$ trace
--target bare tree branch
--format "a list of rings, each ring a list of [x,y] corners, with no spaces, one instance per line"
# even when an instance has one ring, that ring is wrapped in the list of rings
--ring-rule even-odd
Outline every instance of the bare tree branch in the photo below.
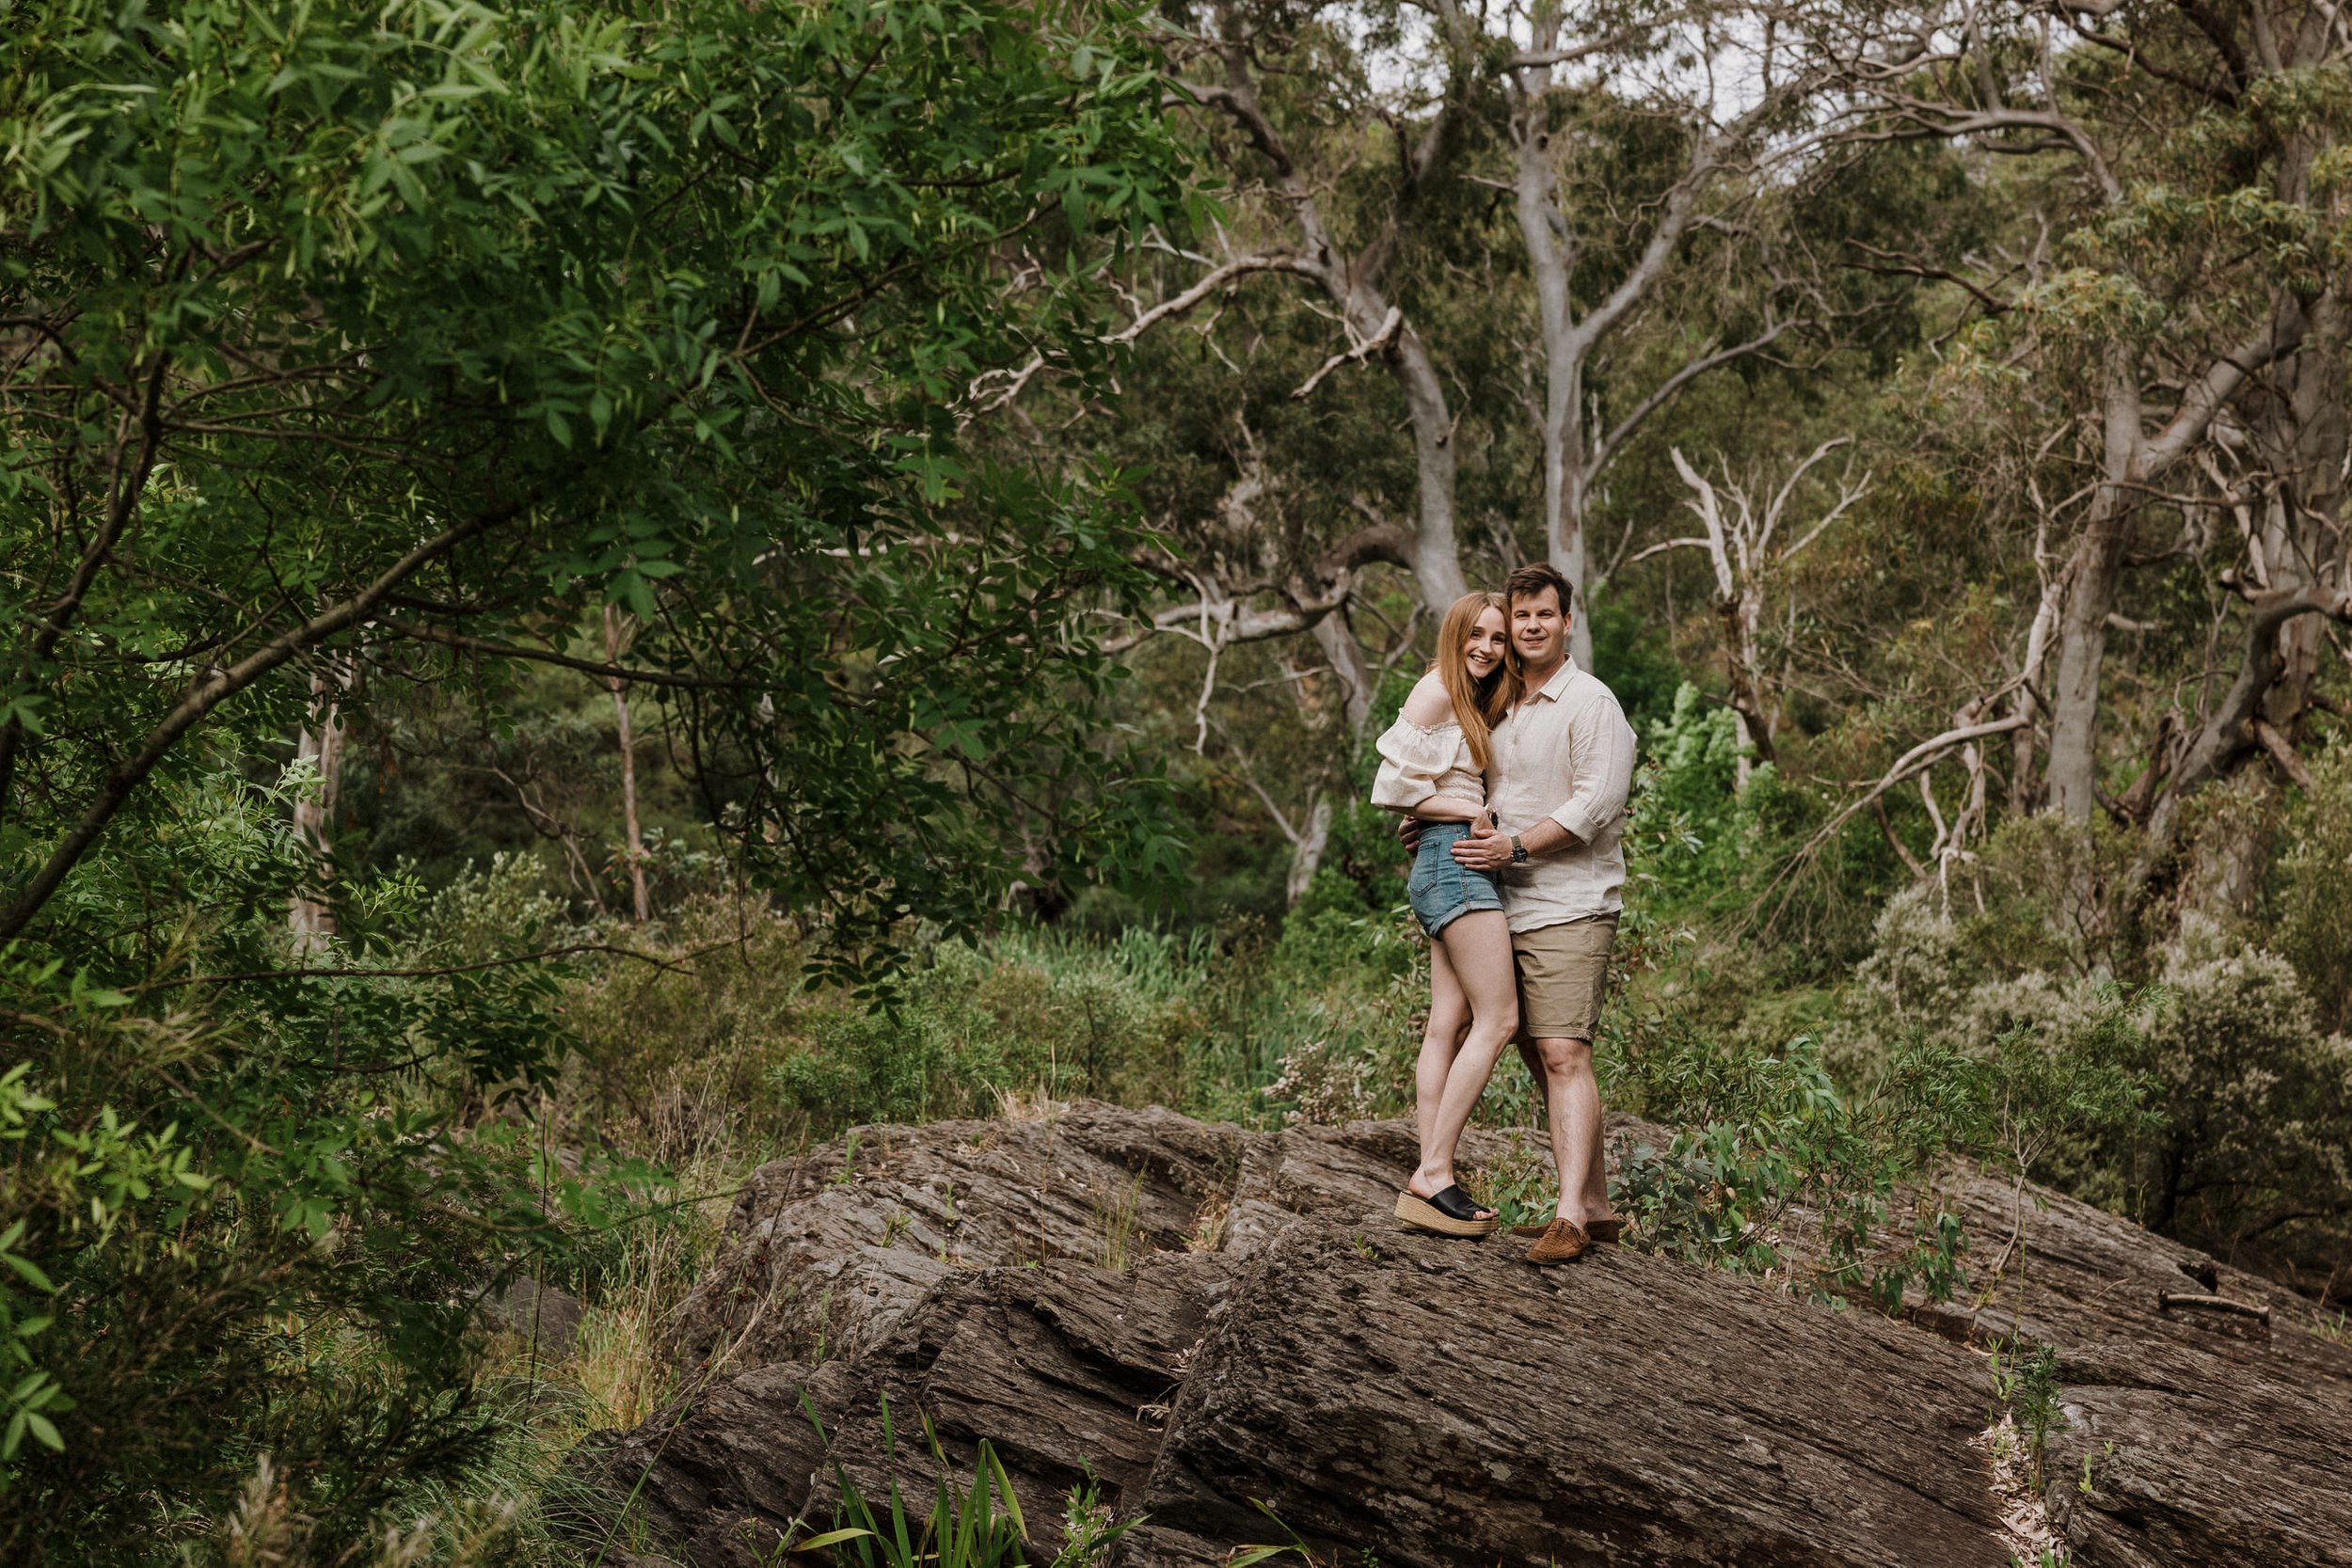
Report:
[[[379,615],[370,624],[389,629],[401,637],[495,657],[542,663],[576,671],[606,681],[614,680],[687,689],[739,689],[747,687],[746,682],[678,674],[671,672],[584,659],[555,652],[452,632],[438,627]]]
[[[1675,399],[1697,378],[1724,365],[1762,351],[1803,322],[1792,320],[1777,323],[1754,339],[1728,348],[1705,354],[1686,363],[1646,397],[1595,445],[1586,471],[1597,477],[1604,464],[1645,420]]]
[[[380,601],[414,574],[468,541],[513,520],[526,510],[523,502],[513,502],[487,510],[419,544],[352,596],[283,633],[234,665],[207,674],[151,732],[139,750],[112,768],[88,805],[0,918],[0,943],[20,934],[156,765],[221,703],[240,693],[309,649],[367,620]]]
[[[1918,744],[1901,755],[1863,796],[1837,810],[1805,843],[1768,885],[1749,911],[1752,916],[1765,900],[1804,868],[1855,815],[1871,807],[1891,789],[1969,742],[2015,730],[2031,721],[2028,715],[2013,714],[1995,721],[1951,729]]]
[[[1304,401],[1329,373],[1346,364],[1361,361],[1373,354],[1386,348],[1394,341],[1403,323],[1402,309],[1391,305],[1378,330],[1373,336],[1355,347],[1327,358],[1290,395],[1294,401]]]
[[[1183,292],[1141,313],[1128,327],[1103,340],[1107,343],[1131,344],[1146,330],[1171,316],[1183,314],[1240,277],[1259,272],[1287,272],[1320,280],[1321,270],[1297,256],[1286,253],[1269,253],[1240,257],[1219,264]]]

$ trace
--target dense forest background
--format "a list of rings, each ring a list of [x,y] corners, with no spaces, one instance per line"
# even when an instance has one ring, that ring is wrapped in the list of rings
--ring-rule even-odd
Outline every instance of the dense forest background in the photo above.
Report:
[[[2352,35],[2336,8],[2304,0],[1809,0],[1181,3],[322,0],[15,0],[0,24],[0,1556],[21,1563],[590,1561],[617,1548],[560,1466],[578,1439],[685,1397],[663,1325],[752,1166],[866,1121],[1037,1114],[1086,1095],[1266,1123],[1399,1114],[1427,983],[1386,816],[1363,804],[1370,757],[1454,595],[1546,558],[1578,584],[1575,654],[1615,689],[1641,736],[1622,982],[1600,1045],[1611,1101],[1697,1131],[1620,1180],[1650,1244],[1864,1308],[2002,1267],[2002,1241],[1940,1228],[1933,1172],[1962,1156],[2056,1184],[2339,1305],[2352,1297]],[[1902,1256],[1784,1257],[1791,1211],[1915,1220]],[[1524,1125],[1536,1109],[1513,1065],[1482,1116]],[[562,1344],[516,1305],[562,1297],[585,1314]],[[1538,1164],[1479,1180],[1533,1200]]]

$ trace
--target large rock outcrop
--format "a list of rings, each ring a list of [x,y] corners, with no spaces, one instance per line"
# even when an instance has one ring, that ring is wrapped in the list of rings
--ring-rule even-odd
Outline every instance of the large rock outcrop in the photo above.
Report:
[[[1120,1518],[1142,1518],[1113,1560],[1137,1568],[1219,1562],[1236,1546],[1301,1538],[1324,1560],[1409,1565],[1740,1563],[2006,1567],[2038,1511],[2001,1483],[1982,1435],[1998,1401],[1983,1347],[2014,1334],[2058,1349],[2064,1417],[2044,1468],[2047,1514],[2080,1564],[2352,1564],[2352,1351],[2312,1331],[2318,1322],[2296,1298],[2068,1198],[1954,1176],[1984,1278],[1952,1305],[1912,1304],[1910,1322],[1799,1304],[1766,1285],[1620,1248],[1539,1272],[1505,1236],[1474,1244],[1402,1232],[1387,1212],[1412,1154],[1411,1130],[1394,1122],[1264,1132],[1086,1104],[1043,1120],[877,1129],[761,1171],[736,1205],[722,1251],[683,1313],[675,1342],[685,1393],[657,1420],[583,1449],[577,1467],[633,1511],[628,1538],[691,1568],[748,1566],[796,1519],[831,1520],[836,1463],[870,1497],[896,1476],[927,1499],[935,1472],[914,1413],[925,1413],[959,1466],[988,1438],[1009,1469],[1036,1535],[1050,1548],[1066,1490],[1090,1476]],[[901,1435],[893,1459],[881,1439],[885,1401]],[[1497,1159],[1500,1139],[1482,1134],[1465,1153]],[[1656,1130],[1615,1123],[1619,1139],[1656,1138]]]

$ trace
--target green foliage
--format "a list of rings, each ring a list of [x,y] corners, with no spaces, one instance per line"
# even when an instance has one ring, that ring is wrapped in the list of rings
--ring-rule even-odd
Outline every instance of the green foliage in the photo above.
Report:
[[[1601,585],[1591,594],[1589,610],[1595,673],[1608,684],[1638,735],[1657,725],[1673,721],[1686,677],[1657,626],[1641,615],[1621,595]]]
[[[2020,1338],[1994,1346],[1988,1364],[1999,1410],[2011,1419],[2024,1445],[2033,1486],[2038,1491],[2042,1487],[2048,1435],[2065,1427],[2057,1351],[2048,1345],[2030,1346]]]
[[[710,904],[691,911],[664,965],[619,963],[580,982],[564,1009],[580,1027],[583,1051],[566,1067],[564,1096],[597,1119],[602,1136],[675,1164],[724,1144],[754,1151],[788,1149],[864,1123],[995,1115],[1008,1102],[1092,1097],[1126,1103],[1168,1103],[1203,1116],[1258,1121],[1286,1114],[1330,1120],[1394,1112],[1410,1095],[1409,1064],[1428,983],[1422,947],[1391,920],[1333,909],[1295,914],[1272,943],[1245,927],[1223,940],[1127,930],[1114,938],[1031,931],[1001,934],[981,946],[945,942],[899,977],[889,1008],[870,1011],[837,991],[811,991],[797,941],[784,923],[744,906]]]
[[[2035,820],[2003,830],[1949,900],[1931,887],[1898,895],[1881,917],[1875,953],[1859,969],[1834,1037],[1834,1057],[1851,1078],[1867,1081],[1899,1041],[1916,1038],[1984,1064],[2000,1115],[1982,1143],[2012,1167],[2188,1239],[2324,1270],[2352,1223],[2352,1189],[2342,1151],[2352,1140],[2352,1045],[2321,1032],[2314,1006],[2291,963],[2193,911],[2157,941],[2122,872],[2132,847],[2107,831]],[[2147,984],[2126,988],[2108,975],[2143,974]]]
[[[321,1544],[349,1539],[405,1485],[462,1467],[483,1444],[485,1418],[469,1395],[462,1332],[475,1293],[525,1248],[564,1246],[564,1232],[539,1210],[525,1149],[502,1126],[476,1121],[461,1109],[543,1058],[555,976],[538,965],[500,964],[399,979],[299,979],[284,974],[282,902],[232,905],[204,895],[210,887],[291,888],[303,863],[285,827],[283,795],[220,775],[175,794],[175,868],[196,911],[155,939],[140,934],[136,893],[86,877],[76,885],[78,915],[130,933],[77,968],[13,954],[0,978],[0,1002],[26,1057],[8,1072],[0,1218],[13,1274],[0,1296],[25,1445],[7,1461],[0,1544],[17,1561],[136,1561],[121,1545],[135,1532],[167,1549],[155,1501],[199,1512],[231,1498],[265,1452],[299,1486]],[[414,969],[437,938],[393,896],[381,901],[370,943],[383,968]]]
[[[1911,1195],[1906,1227],[1889,1227],[1905,1179],[1928,1175],[1922,1159],[1947,1147],[1948,1133],[1977,1112],[1969,1086],[1950,1059],[1916,1054],[1880,1096],[1854,1108],[1836,1091],[1812,1040],[1801,1037],[1772,1054],[1730,1047],[1668,1015],[1618,1040],[1606,1091],[1613,1102],[1678,1128],[1668,1148],[1622,1150],[1618,1197],[1643,1246],[1736,1273],[1777,1276],[1808,1296],[1832,1301],[1860,1294],[1891,1312],[1915,1280],[1934,1300],[1947,1299],[1960,1282],[1964,1238],[1956,1216],[1941,1209],[1924,1180]]]
[[[283,21],[234,0],[152,10],[83,0],[45,8],[0,42],[0,128],[11,242],[0,255],[0,302],[40,346],[8,359],[7,461],[0,465],[0,570],[17,633],[6,655],[0,782],[9,784],[1,938],[69,912],[52,902],[94,843],[151,834],[162,820],[151,776],[201,770],[196,736],[288,735],[321,681],[352,718],[413,683],[448,682],[495,714],[518,661],[561,660],[588,610],[620,604],[645,628],[629,657],[673,705],[704,802],[763,879],[828,919],[837,960],[868,971],[906,914],[976,922],[1017,871],[1004,817],[1029,810],[1050,818],[1058,875],[1168,858],[1148,768],[1074,740],[1109,682],[1076,598],[1138,589],[1115,481],[1013,470],[961,455],[952,409],[977,376],[1052,345],[1084,377],[1103,365],[1075,319],[1099,246],[1181,216],[1180,154],[1159,115],[1157,71],[1129,12],[859,1],[839,7],[312,6]],[[1019,238],[1038,281],[1010,310],[994,249]]]
[[[1663,907],[1724,902],[1737,898],[1753,827],[1734,788],[1738,752],[1732,711],[1708,700],[1696,687],[1685,681],[1675,691],[1670,714],[1645,737],[1643,766],[1629,834],[1636,843],[1628,857],[1629,874],[1638,863],[1641,893]]]
[[[1664,925],[1764,922],[1772,944],[1742,944],[1771,954],[1768,965],[1777,981],[1816,976],[1865,943],[1869,921],[1897,880],[1896,863],[1877,834],[1851,821],[1820,848],[1814,862],[1790,880],[1790,862],[1819,826],[1824,812],[1810,793],[1788,784],[1772,763],[1753,766],[1744,789],[1737,786],[1739,754],[1733,713],[1686,681],[1676,689],[1671,711],[1645,736],[1627,833],[1629,904]]]
[[[1026,1526],[1010,1481],[988,1439],[978,1441],[969,1488],[952,1483],[946,1456],[928,1414],[921,1418],[925,1441],[939,1473],[929,1513],[914,1515],[894,1472],[884,1505],[870,1501],[836,1459],[834,1467],[838,1495],[833,1528],[799,1540],[788,1537],[777,1543],[771,1560],[781,1563],[788,1553],[823,1552],[823,1560],[866,1568],[1014,1568],[1028,1563]],[[1064,1548],[1051,1560],[1050,1568],[1097,1568],[1119,1539],[1138,1521],[1111,1524],[1089,1481],[1069,1494]],[[898,1453],[893,1420],[886,1398],[881,1407],[883,1466],[895,1472]],[[808,1418],[823,1433],[813,1407]]]
[[[2294,963],[2304,992],[2312,1000],[2318,1028],[2336,1033],[2352,1032],[2352,745],[2340,741],[2313,761],[2313,787],[2305,792],[2289,816],[2284,834],[2287,848],[2279,864],[2280,889],[2275,949]]]
[[[982,950],[949,942],[900,976],[888,1008],[873,1010],[836,991],[812,992],[801,946],[788,927],[748,905],[710,905],[692,911],[674,965],[616,965],[582,987],[566,1011],[580,1018],[585,1050],[567,1071],[608,1118],[606,1133],[675,1163],[730,1142],[751,1150],[783,1150],[865,1123],[995,1115],[1007,1097],[1193,1103],[1226,1092],[1222,1066],[1233,1060],[1219,1025],[1232,1002],[1223,954],[1204,936],[1186,941],[1134,929],[1108,940],[1028,933],[1001,936]]]
[[[1327,550],[1417,493],[1399,387],[1268,273],[1117,350],[1109,323],[1197,279],[1195,152],[1233,134],[1217,115],[1163,119],[1162,19],[1145,8],[712,0],[56,2],[8,8],[0,47],[0,1556],[39,1565],[201,1558],[225,1514],[289,1560],[360,1561],[412,1508],[461,1517],[528,1417],[485,1379],[474,1305],[525,1268],[589,1298],[605,1417],[640,1419],[665,1388],[649,1346],[708,1228],[683,1192],[723,1192],[749,1160],[865,1122],[975,1115],[1086,1094],[1264,1122],[1403,1112],[1428,981],[1349,690],[1297,642],[1200,646],[1164,636],[1114,661],[1101,637],[1148,603],[1160,518],[1191,565],[1297,606]],[[2239,538],[2174,525],[2187,464],[2148,497],[2107,652],[2101,774],[2116,808],[2083,825],[2036,816],[2033,747],[1986,739],[1986,815],[1946,850],[1958,753],[1812,843],[1856,786],[2010,679],[2071,526],[2088,389],[2111,335],[2190,365],[2341,265],[2342,235],[2270,181],[2286,140],[2343,118],[2342,71],[2265,71],[2229,106],[2111,90],[2137,55],[2075,52],[2054,90],[2111,150],[2122,195],[2088,212],[2034,159],[1985,170],[1923,141],[1855,149],[1709,217],[1582,371],[1597,435],[1704,344],[1836,309],[1628,431],[1581,521],[1611,577],[1591,603],[1596,659],[1645,736],[1609,1061],[1614,1100],[1682,1127],[1628,1166],[1624,1199],[1656,1246],[1837,1299],[1953,1290],[1963,1241],[1934,1199],[1937,1160],[1963,1153],[2327,1286],[2352,1237],[2352,752],[2318,748],[2342,673],[2281,728],[2315,773],[2293,797],[2250,770],[2192,812],[2179,883],[2146,879],[2147,738],[2204,678]],[[1507,204],[1463,170],[1502,167],[1502,100],[1465,74],[1459,120],[1380,277],[1453,398],[1452,503],[1473,581],[1531,550],[1524,261]],[[1759,473],[1830,433],[1852,436],[1873,492],[1768,579],[1758,667],[1784,704],[1777,761],[1739,779],[1730,716],[1696,686],[1719,667],[1717,590],[1692,551],[1648,551],[1681,513],[1670,444]],[[1263,97],[1342,245],[1382,231],[1403,133],[1428,110],[1402,12],[1285,12]],[[1690,150],[1682,128],[1602,83],[1557,143],[1583,300],[1622,279]],[[1376,731],[1426,648],[1425,610],[1383,545],[1319,630],[1361,641]],[[894,1489],[834,1550],[1018,1557],[1000,1469],[910,1526]],[[618,935],[611,657],[633,703],[660,922]],[[1839,262],[1792,295],[1748,246],[1789,227]],[[1995,1373],[2039,1459],[2042,1353],[2010,1346]],[[283,756],[332,706],[353,738],[338,779]],[[1930,279],[2046,247],[2052,265],[1974,294]],[[1486,1180],[1515,1213],[1548,1178],[1526,1138]],[[1287,912],[1285,869],[1323,808],[1324,863]],[[295,891],[332,906],[331,942],[289,938]],[[1016,379],[1072,418],[987,417]],[[1485,1111],[1519,1125],[1534,1106],[1507,1067]],[[624,657],[595,635],[609,605],[638,629]],[[2352,169],[2340,148],[2309,164],[2322,198]],[[322,845],[291,826],[339,784]]]
[[[2147,1171],[2149,1221],[2167,1231],[2248,1240],[2300,1231],[2338,1241],[2352,1232],[2352,1039],[2319,1035],[2311,1003],[2286,960],[2233,940],[2210,923],[2192,919],[2166,958],[2164,984],[2173,1005],[2148,1037],[2147,1068],[2164,1086],[2164,1127]]]
[[[1265,1103],[1290,1119],[1327,1123],[1404,1113],[1411,1105],[1413,1063],[1429,1000],[1426,942],[1396,914],[1368,915],[1326,907],[1290,919],[1259,973],[1251,974],[1247,1012],[1256,1059],[1278,1067],[1271,1083],[1259,1079]],[[1525,1106],[1505,1083],[1496,1085],[1502,1115]]]
[[[735,866],[801,912],[799,970],[872,981],[922,919],[953,931],[994,918],[1031,827],[1057,877],[1165,870],[1171,851],[1154,768],[1089,735],[1114,678],[1085,611],[1133,598],[1135,524],[1115,474],[1009,467],[964,451],[958,419],[976,379],[1047,352],[1082,387],[1108,369],[1087,315],[1103,256],[1186,214],[1154,49],[1135,11],[862,0],[818,8],[716,4],[128,5],[70,0],[11,13],[0,45],[0,1019],[7,1025],[0,1353],[8,1378],[0,1556],[24,1563],[168,1560],[270,1461],[311,1553],[349,1553],[399,1497],[466,1474],[496,1436],[467,1330],[478,1299],[523,1266],[593,1274],[578,1242],[629,1213],[646,1172],[594,1152],[557,1164],[515,1108],[569,1055],[563,961],[596,942],[519,857],[427,881],[397,843],[346,844],[330,860],[290,822],[331,781],[275,759],[331,705],[389,773],[402,724],[476,728],[576,771],[588,748],[542,683],[606,673],[581,631],[615,604],[639,628],[625,672]],[[297,889],[331,900],[333,940],[294,942],[286,912]]]

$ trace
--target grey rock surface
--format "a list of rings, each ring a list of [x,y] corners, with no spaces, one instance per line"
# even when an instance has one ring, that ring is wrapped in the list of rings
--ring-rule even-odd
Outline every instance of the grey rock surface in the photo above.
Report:
[[[682,1315],[674,1342],[684,1393],[654,1421],[584,1448],[574,1469],[613,1497],[634,1496],[631,1542],[693,1568],[749,1568],[797,1518],[829,1523],[841,1472],[870,1497],[896,1481],[926,1505],[936,1477],[922,1421],[963,1476],[982,1437],[1002,1456],[1044,1558],[1058,1542],[1063,1495],[1089,1477],[1132,1530],[1115,1560],[1138,1568],[1221,1561],[1237,1546],[1302,1538],[1328,1560],[1406,1568],[1506,1563],[2007,1565],[2018,1547],[1981,1434],[1996,1404],[1986,1347],[2015,1335],[2058,1348],[2067,1424],[2052,1436],[2045,1509],[2080,1564],[2352,1564],[2352,1354],[2287,1293],[2071,1200],[1956,1172],[1943,1186],[1975,1238],[1970,1288],[1954,1303],[1908,1302],[1905,1321],[1800,1304],[1771,1288],[1624,1247],[1537,1271],[1507,1236],[1469,1243],[1402,1231],[1388,1212],[1414,1147],[1399,1122],[1263,1132],[1087,1104],[1045,1120],[877,1129],[762,1170],[736,1205],[723,1248]],[[1474,1133],[1466,1160],[1497,1159],[1501,1139]],[[1658,1142],[1659,1130],[1616,1121],[1618,1138]]]
[[[574,1343],[584,1317],[582,1303],[568,1292],[525,1275],[516,1279],[483,1302],[482,1317],[486,1325],[527,1340],[535,1340],[554,1354],[562,1354]]]

